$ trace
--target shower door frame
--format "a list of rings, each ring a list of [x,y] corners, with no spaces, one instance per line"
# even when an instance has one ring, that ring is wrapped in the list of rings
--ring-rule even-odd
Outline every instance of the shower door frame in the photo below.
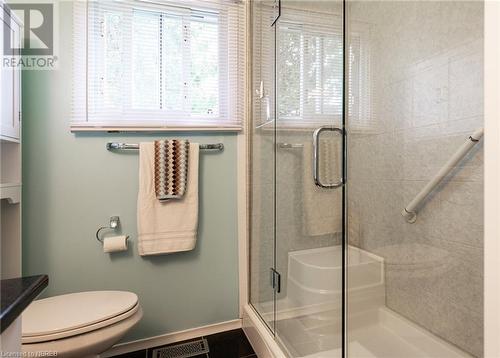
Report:
[[[347,143],[346,120],[348,114],[346,105],[348,101],[346,94],[348,87],[348,69],[346,65],[349,55],[345,52],[348,45],[347,16],[347,0],[341,0],[342,12],[341,16],[342,28],[342,71],[343,75],[342,84],[342,109],[341,120],[339,128],[341,132],[342,184],[331,190],[342,190],[341,206],[342,210],[341,228],[342,272],[341,283],[342,287],[341,298],[341,358],[347,357],[347,283],[347,211]],[[274,43],[274,88],[273,92],[274,98],[273,108],[274,114],[273,134],[274,148],[273,154],[274,168],[274,210],[273,265],[272,269],[276,270],[277,266],[276,203],[277,180],[276,176],[277,142],[277,113],[278,108],[277,77],[277,56],[278,52],[277,41],[278,34],[277,25],[281,16],[281,0],[277,0],[280,12],[270,27],[275,29],[272,36]],[[248,275],[245,275],[246,287],[246,300],[271,335],[276,339],[276,313],[277,309],[276,305],[277,297],[276,290],[273,294],[274,308],[272,326],[263,318],[251,299],[251,255],[245,258]],[[249,105],[248,116],[252,119],[246,129],[248,133],[247,156],[247,170],[251,169],[252,155],[252,140],[253,110]],[[250,253],[252,231],[251,224],[252,202],[250,192],[247,192],[246,199],[249,203],[246,218],[248,225],[248,252]],[[252,68],[254,64],[252,62],[249,66],[249,103],[252,103],[255,90],[253,86]],[[253,0],[249,0],[248,10],[250,21],[248,21],[250,31],[252,31],[253,11]],[[249,48],[249,56],[253,59],[252,47]],[[253,47],[253,33],[249,42]],[[249,182],[251,177],[247,171],[246,177]]]
[[[348,22],[348,11],[347,0],[342,0],[342,30],[343,52],[342,71],[343,75],[342,86],[342,114],[341,118],[342,132],[342,172],[343,184],[341,188],[342,192],[342,234],[341,238],[342,252],[342,315],[341,319],[342,333],[342,358],[348,358],[348,339],[347,335],[348,329],[348,319],[347,315],[348,311],[347,289],[348,281],[347,279],[348,275],[348,208],[347,194],[349,181],[347,168],[348,164],[347,139],[347,131],[346,120],[348,117],[348,98],[349,70],[347,65],[349,62],[349,51],[347,51],[349,42],[348,34],[349,34],[347,26]]]
[[[247,50],[247,55],[252,60],[247,62],[248,100],[248,104],[247,118],[251,118],[246,126],[247,138],[245,159],[246,163],[245,180],[244,186],[245,194],[245,200],[248,204],[245,208],[246,213],[245,217],[248,230],[245,234],[245,252],[248,252],[248,256],[245,255],[244,261],[246,261],[246,270],[243,281],[246,290],[240,289],[240,293],[244,292],[245,301],[254,311],[267,331],[272,335],[273,339],[276,337],[276,291],[274,285],[272,286],[273,306],[272,323],[265,319],[260,311],[251,299],[252,295],[252,278],[251,274],[252,270],[251,250],[252,240],[252,202],[251,191],[247,190],[252,186],[252,176],[249,174],[252,167],[252,155],[254,114],[253,102],[255,93],[253,73],[253,50],[254,40],[253,25],[254,17],[253,8],[255,2],[260,0],[247,0],[247,28],[249,35],[246,39],[250,45]],[[273,175],[273,235],[272,240],[273,252],[272,267],[270,267],[270,281],[274,282],[274,276],[272,276],[276,271],[276,229],[275,225],[276,205],[275,201],[276,181],[275,175],[276,167],[276,117],[262,124],[273,123],[273,166],[274,170]],[[278,6],[278,14],[269,27],[273,32],[271,37],[274,44],[273,48],[276,55],[276,24],[281,14],[281,0],[273,0]],[[275,91],[276,85],[276,76],[274,76],[272,95],[276,97]],[[274,75],[276,72],[276,58],[274,58],[273,69]],[[264,88],[261,88],[261,99],[267,98],[264,94]],[[275,117],[276,102],[274,99],[273,106],[273,112]],[[244,316],[244,309],[240,308],[240,316]],[[261,82],[261,86],[264,86],[263,78],[260,78]]]

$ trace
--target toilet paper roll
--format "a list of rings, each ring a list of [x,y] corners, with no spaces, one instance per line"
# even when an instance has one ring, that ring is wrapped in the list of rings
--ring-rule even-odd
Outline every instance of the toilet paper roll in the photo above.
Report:
[[[127,242],[128,236],[122,235],[123,236],[118,236],[108,237],[104,238],[103,247],[103,251],[106,253],[118,252],[127,250]]]

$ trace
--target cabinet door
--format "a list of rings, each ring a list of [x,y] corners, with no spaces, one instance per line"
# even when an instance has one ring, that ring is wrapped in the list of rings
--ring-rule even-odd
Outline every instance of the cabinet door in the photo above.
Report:
[[[20,139],[20,133],[20,75],[21,71],[14,67],[3,66],[0,70],[0,79],[1,85],[0,89],[1,93],[0,116],[0,136],[15,139]],[[0,22],[0,38],[3,42],[3,31],[10,31],[11,43],[14,44],[19,44],[20,40],[20,28],[18,24],[13,21],[5,23],[5,21],[9,19],[5,19]],[[16,55],[18,50],[14,50],[16,51],[9,55]],[[3,43],[0,49],[3,51]]]
[[[13,136],[19,140],[21,136],[20,128],[21,120],[21,110],[22,112],[21,103],[22,98],[21,85],[21,68],[16,66],[13,70],[14,74],[13,75],[13,119],[12,126]],[[14,22],[12,25],[13,35],[13,43],[17,44],[17,48],[15,52],[16,57],[21,55],[20,44],[21,46],[21,28],[19,24]]]

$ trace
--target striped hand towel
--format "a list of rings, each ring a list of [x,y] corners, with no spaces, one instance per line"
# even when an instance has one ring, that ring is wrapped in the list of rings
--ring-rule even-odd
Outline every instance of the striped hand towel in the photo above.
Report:
[[[185,140],[175,140],[163,140],[155,141],[155,150],[154,154],[155,174],[154,179],[156,196],[158,200],[163,201],[174,199],[182,199],[186,191],[188,172],[189,141]]]

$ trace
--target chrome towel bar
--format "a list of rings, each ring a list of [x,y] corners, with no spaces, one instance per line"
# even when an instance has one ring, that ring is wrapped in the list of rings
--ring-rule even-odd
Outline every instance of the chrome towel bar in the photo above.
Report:
[[[138,150],[139,148],[139,144],[128,143],[112,142],[108,142],[106,145],[106,149],[109,150]],[[199,146],[200,150],[212,150],[223,151],[224,149],[224,144],[222,143],[216,143],[214,144],[200,144]]]
[[[296,144],[283,142],[281,143],[277,143],[278,147],[278,148],[283,149],[300,149],[304,147],[304,145],[299,143],[300,144]]]

